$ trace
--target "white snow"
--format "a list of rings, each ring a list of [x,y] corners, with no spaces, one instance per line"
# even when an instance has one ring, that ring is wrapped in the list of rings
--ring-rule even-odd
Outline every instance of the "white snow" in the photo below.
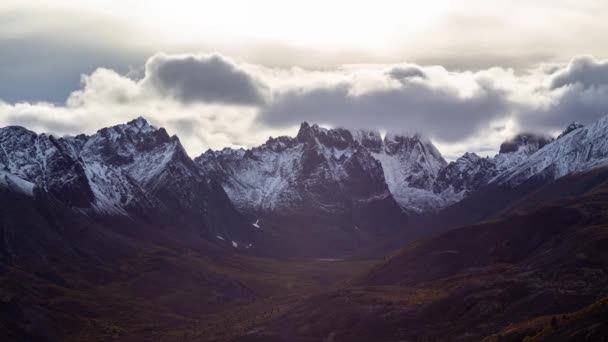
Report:
[[[338,131],[328,130],[313,125],[311,129],[328,135],[340,142],[337,146],[327,145],[316,139],[311,143],[317,153],[325,158],[327,167],[317,171],[310,181],[328,182],[334,184],[342,184],[348,181],[350,175],[344,164],[351,158],[358,157],[357,161],[372,178],[378,166],[369,158],[354,155],[363,146],[370,151],[377,151],[370,155],[380,162],[389,191],[371,194],[366,198],[355,199],[361,202],[383,199],[392,195],[403,208],[419,212],[444,206],[445,201],[442,196],[432,192],[433,181],[438,171],[446,162],[431,142],[417,135],[409,137],[389,133],[386,141],[381,140],[379,133],[374,131],[356,131],[352,133],[354,141],[347,142]],[[302,160],[307,147],[301,142],[291,138],[286,138],[280,141],[275,140],[246,152],[226,149],[205,154],[197,161],[207,173],[221,174],[222,184],[227,194],[239,209],[251,212],[260,211],[274,212],[288,209],[308,194],[302,192],[300,187],[308,185],[298,184],[296,177],[303,172]],[[322,203],[321,199],[319,206],[331,211],[337,209]],[[423,183],[413,187],[409,181]]]
[[[35,184],[27,181],[12,174],[4,171],[0,171],[0,186],[7,186],[10,190],[22,193],[29,196],[34,196],[34,190]]]
[[[230,198],[238,208],[246,210],[261,210],[268,211],[279,210],[284,206],[299,198],[300,194],[296,190],[295,185],[296,170],[300,168],[299,161],[303,152],[301,145],[278,152],[274,151],[270,148],[260,148],[252,151],[253,158],[246,157],[243,153],[228,153],[225,148],[221,153],[222,158],[227,158],[225,166],[213,160],[203,160],[198,163],[208,172],[218,171],[225,174],[227,179],[223,184],[224,189]]]
[[[178,142],[172,140],[167,142],[160,143],[151,150],[141,151],[135,145],[149,138],[148,134],[156,131],[142,117],[129,124],[120,125],[101,130],[92,136],[59,138],[52,142],[50,136],[35,133],[19,127],[0,128],[0,169],[3,168],[20,179],[39,186],[46,191],[51,184],[62,184],[72,182],[81,176],[67,169],[64,174],[59,170],[49,170],[49,166],[59,158],[70,159],[82,165],[86,178],[94,196],[93,210],[104,213],[126,215],[125,207],[136,201],[141,205],[147,205],[153,201],[142,189],[146,187],[163,172],[177,149],[181,147]],[[122,162],[118,163],[105,160],[109,155],[124,158]],[[32,186],[20,182],[20,188],[26,191]],[[104,150],[105,146],[109,147],[109,151]],[[64,148],[59,150],[57,144]],[[11,182],[17,184],[17,179]]]
[[[239,248],[237,247],[239,246],[237,242],[233,241],[230,242],[232,242],[232,246],[235,248]]]
[[[372,153],[373,157],[381,163],[385,180],[391,193],[397,202],[403,209],[416,212],[422,212],[440,208],[449,203],[443,194],[435,194],[432,188],[433,182],[439,171],[446,163],[431,142],[418,136],[406,137],[388,133],[383,141],[380,152]],[[411,181],[423,183],[412,187]],[[405,139],[408,143],[400,144]]]
[[[380,133],[373,131],[356,131],[352,133],[354,141],[347,142],[341,132],[312,125],[312,130],[336,138],[338,143],[325,145],[316,137],[310,147],[294,138],[282,137],[250,150],[226,148],[202,159],[199,164],[205,172],[216,172],[225,177],[222,185],[228,195],[239,209],[277,212],[289,208],[309,194],[301,190],[322,182],[343,185],[350,177],[346,162],[355,160],[372,177],[377,177],[377,164],[366,156],[370,155],[380,164],[388,190],[376,191],[356,200],[362,202],[384,199],[392,195],[402,208],[416,212],[423,212],[440,208],[460,200],[466,195],[466,191],[456,192],[449,183],[440,193],[435,193],[434,185],[438,174],[447,164],[430,141],[417,135],[406,136],[388,132],[382,140]],[[139,203],[151,203],[153,195],[148,194],[169,167],[185,175],[193,171],[183,163],[175,162],[177,156],[186,153],[176,139],[148,146],[149,134],[157,131],[140,117],[132,123],[112,127],[88,137],[70,137],[57,140],[65,147],[60,150],[50,136],[35,133],[19,127],[0,128],[0,185],[31,196],[36,186],[46,191],[53,184],[63,184],[74,180],[76,174],[68,172],[64,174],[51,173],[56,158],[63,157],[80,162],[95,199],[93,206],[97,211],[116,214],[126,214],[126,206]],[[555,179],[571,173],[608,165],[608,116],[591,125],[576,128],[536,152],[536,146],[523,145],[515,152],[505,153],[486,159],[495,169],[490,182],[518,184],[542,172]],[[307,149],[312,149],[326,161],[327,167],[313,171],[311,183],[298,184],[304,168],[302,161]],[[470,154],[456,162],[463,173],[483,172],[476,162],[480,157]],[[106,160],[101,146],[108,146],[118,158],[111,161]],[[336,210],[336,205],[319,201],[319,207],[329,211]],[[261,230],[260,220],[256,219],[252,226]],[[232,240],[232,245],[237,247],[238,243]],[[361,158],[362,145],[365,152]]]
[[[495,178],[493,182],[500,183],[519,184],[533,176],[542,172],[554,179],[573,173],[590,170],[594,168],[608,165],[608,116],[605,116],[598,121],[590,125],[576,129],[545,146],[522,162],[504,171]]]
[[[225,241],[225,240],[222,236],[218,235],[216,235],[217,238],[223,241]]]

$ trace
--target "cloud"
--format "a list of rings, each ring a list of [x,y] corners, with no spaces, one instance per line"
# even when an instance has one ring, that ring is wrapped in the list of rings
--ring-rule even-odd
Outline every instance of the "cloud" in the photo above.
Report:
[[[259,81],[228,59],[218,54],[206,55],[175,55],[157,54],[148,60],[146,64],[146,76],[143,81],[144,86],[149,86],[155,90],[161,95],[169,95],[186,104],[197,102],[219,103],[239,105],[258,105],[264,102],[262,90],[265,86]]]
[[[595,86],[603,86],[608,85],[608,61],[599,61],[590,56],[582,56],[572,59],[568,66],[555,73],[551,81],[550,88],[555,89],[571,85],[579,84],[585,89]]]
[[[37,132],[51,132],[63,134],[70,132],[81,132],[85,130],[90,123],[85,120],[78,120],[78,115],[66,108],[48,103],[39,103],[35,104],[23,103],[12,105],[4,104],[0,102],[0,114],[2,126],[7,125],[16,125],[26,127]]]
[[[142,46],[140,42],[128,41],[128,37],[134,37],[142,35],[124,22],[80,12],[51,10],[39,6],[35,9],[0,9],[0,80],[0,99],[11,103],[41,101],[61,103],[78,87],[81,74],[89,74],[102,67],[126,73],[131,65],[142,65],[155,50]],[[114,32],[121,32],[120,36]]]
[[[601,117],[608,114],[608,60],[599,60],[588,56],[574,57],[570,63],[554,70],[548,81],[547,95],[550,99],[549,103],[541,107],[523,108],[519,117],[522,124],[537,130],[561,130],[573,121],[588,123],[595,121]]]
[[[391,69],[388,73],[389,76],[397,80],[403,81],[412,78],[418,77],[423,79],[426,78],[426,74],[417,66],[401,66],[403,67],[398,67]]]
[[[501,142],[520,131],[547,133],[556,133],[573,120],[588,124],[608,112],[608,79],[606,62],[588,57],[577,57],[569,63],[547,63],[523,72],[497,67],[475,71],[453,71],[440,66],[426,66],[408,63],[360,65],[348,65],[330,69],[310,70],[297,67],[287,68],[274,68],[232,60],[219,54],[154,54],[142,66],[141,77],[109,68],[99,68],[81,77],[81,84],[61,103],[36,102],[0,103],[0,126],[18,124],[37,131],[59,134],[94,133],[98,128],[126,122],[139,115],[146,117],[153,124],[166,127],[169,132],[178,135],[191,155],[195,156],[208,148],[218,149],[228,146],[254,146],[262,143],[270,136],[294,134],[302,120],[324,125],[421,133],[432,139],[449,158],[456,158],[467,150],[487,155],[497,150]]]
[[[191,155],[195,156],[208,148],[222,148],[226,146],[252,145],[266,139],[270,134],[278,135],[277,131],[269,128],[251,131],[256,125],[254,121],[257,106],[262,105],[261,92],[264,87],[253,73],[244,69],[241,65],[217,54],[175,55],[156,54],[149,58],[140,78],[134,78],[128,73],[123,74],[109,68],[98,68],[92,72],[81,76],[79,89],[74,90],[60,103],[34,102],[0,103],[0,126],[11,125],[21,125],[38,132],[45,132],[59,135],[85,133],[90,135],[100,128],[126,122],[140,115],[145,116],[153,125],[166,127],[170,133],[179,135],[180,139]],[[195,92],[184,93],[190,87],[196,87]],[[175,64],[181,73],[173,73]],[[194,62],[192,69],[184,70],[183,66],[191,67]],[[195,75],[185,75],[186,70]]]
[[[451,74],[442,68],[433,68],[423,71],[421,67],[408,65],[391,68],[388,73],[382,74],[381,70],[376,71],[376,77],[388,77],[384,83],[377,81],[370,87],[361,84],[374,82],[363,77],[367,73],[351,75],[350,79],[329,86],[323,85],[277,92],[271,102],[260,110],[259,120],[265,124],[278,127],[293,125],[305,120],[334,126],[357,127],[400,130],[422,133],[432,138],[447,141],[455,141],[467,138],[481,129],[489,128],[491,123],[510,114],[510,102],[507,91],[503,90],[476,74]],[[398,78],[399,84],[391,84],[390,80]]]
[[[336,126],[355,127],[363,127],[417,131],[438,139],[452,141],[465,138],[490,122],[494,119],[507,114],[507,104],[503,94],[493,89],[481,92],[473,97],[465,100],[449,90],[434,90],[421,85],[414,85],[404,89],[377,90],[354,96],[349,95],[349,88],[345,86],[327,89],[317,89],[304,92],[289,92],[282,95],[267,108],[262,109],[261,120],[271,125],[287,126],[304,120]]]

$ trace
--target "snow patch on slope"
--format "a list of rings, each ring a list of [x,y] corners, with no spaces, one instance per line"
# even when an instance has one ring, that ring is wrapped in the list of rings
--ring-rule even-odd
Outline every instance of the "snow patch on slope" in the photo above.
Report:
[[[513,185],[517,185],[534,176],[541,174],[552,179],[556,179],[571,173],[581,172],[608,165],[608,115],[591,125],[576,128],[539,150],[523,162],[501,173],[493,182],[506,183]]]
[[[27,181],[12,174],[4,171],[0,171],[0,186],[3,186],[13,191],[18,192],[24,194],[28,196],[34,196],[34,190],[35,184]]]

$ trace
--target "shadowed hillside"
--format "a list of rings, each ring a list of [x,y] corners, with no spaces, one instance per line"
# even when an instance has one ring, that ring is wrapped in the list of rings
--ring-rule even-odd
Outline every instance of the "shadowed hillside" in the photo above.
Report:
[[[336,341],[393,341],[402,340],[425,341],[474,341],[499,332],[513,324],[523,327],[546,318],[580,310],[608,294],[608,192],[605,172],[598,172],[569,177],[570,184],[585,183],[590,185],[586,193],[552,202],[546,202],[536,208],[516,210],[500,218],[478,224],[458,228],[410,243],[385,262],[377,266],[349,286],[311,297],[276,319],[270,321],[244,340],[294,340],[308,341],[328,339]],[[537,340],[569,339],[565,336],[580,336],[585,331],[595,332],[594,342],[607,336],[601,324],[604,316],[596,310],[568,324],[561,319],[554,331],[520,330],[525,332],[506,340],[520,341],[524,336],[537,336]],[[542,196],[542,191],[533,196]]]

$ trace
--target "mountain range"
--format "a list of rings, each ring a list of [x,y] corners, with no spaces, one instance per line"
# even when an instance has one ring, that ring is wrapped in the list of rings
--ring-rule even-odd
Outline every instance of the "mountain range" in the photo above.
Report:
[[[608,336],[600,320],[608,281],[606,221],[608,171],[608,116],[586,126],[573,122],[556,138],[524,132],[503,143],[495,157],[481,157],[472,152],[448,163],[431,141],[417,134],[325,128],[303,122],[296,137],[276,137],[253,149],[210,150],[193,159],[188,155],[178,139],[140,117],[127,123],[102,129],[91,135],[57,137],[14,126],[0,128],[0,303],[0,333],[12,340],[140,340],[144,339],[221,341],[414,340],[457,340],[518,341],[529,335],[540,340],[568,336]]]
[[[533,177],[558,178],[570,173],[588,170],[606,163],[608,147],[605,143],[605,118],[587,128],[573,122],[557,139],[535,134],[520,134],[500,145],[500,153],[491,159],[468,153],[448,164],[431,141],[417,134],[407,135],[366,130],[328,129],[303,122],[296,137],[271,138],[263,145],[246,150],[226,148],[219,151],[210,150],[193,159],[189,157],[176,136],[171,136],[162,128],[154,128],[144,118],[140,117],[128,123],[103,129],[90,136],[82,135],[57,138],[51,135],[37,134],[21,127],[7,127],[0,130],[0,180],[5,186],[33,195],[40,191],[73,208],[100,217],[126,217],[153,222],[158,226],[174,225],[177,218],[181,230],[203,237],[213,243],[266,255],[344,256],[407,229],[408,218],[439,211],[456,203],[485,186],[507,184],[513,187]]]

